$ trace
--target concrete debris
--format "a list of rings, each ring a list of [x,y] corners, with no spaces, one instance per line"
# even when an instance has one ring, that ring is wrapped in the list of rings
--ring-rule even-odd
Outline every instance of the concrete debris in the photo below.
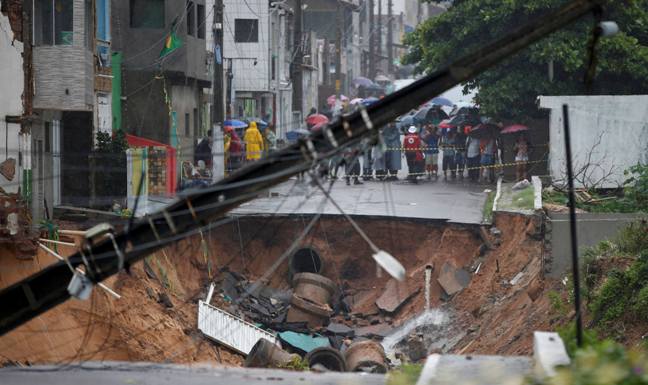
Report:
[[[9,181],[11,181],[15,178],[16,160],[13,158],[8,158],[0,164],[0,173],[3,177]]]
[[[358,371],[370,373],[386,373],[387,369],[386,358],[385,351],[381,345],[373,341],[368,340],[353,343],[345,352],[344,356],[347,364],[348,370],[356,372]]]
[[[374,325],[366,326],[355,329],[355,334],[357,337],[376,338],[381,339],[385,337],[390,334],[393,329],[390,325],[383,324]]]
[[[469,273],[463,269],[457,269],[449,263],[447,261],[442,267],[439,276],[437,280],[447,295],[450,296],[460,291],[469,284],[471,277]]]
[[[347,326],[343,324],[339,323],[331,323],[327,326],[326,331],[329,333],[346,337],[353,337],[355,333],[354,330]]]
[[[524,272],[519,272],[519,273],[515,275],[513,279],[511,279],[510,284],[513,286],[517,284],[521,279],[524,275]]]
[[[531,184],[527,179],[521,180],[523,181],[518,182],[512,186],[512,190],[522,190],[527,188],[532,185]]]
[[[327,324],[332,312],[330,306],[316,303],[302,297],[293,294],[290,307],[287,314],[286,319],[289,322],[306,322],[309,327],[313,328]]]
[[[385,290],[376,302],[378,308],[389,313],[394,313],[407,301],[420,291],[420,287],[414,288],[410,288],[407,281],[400,282],[392,278],[387,283]]]
[[[247,356],[244,365],[245,367],[268,368],[276,368],[283,367],[295,359],[300,357],[296,354],[290,354],[273,343],[265,339],[261,338],[253,347]]]
[[[502,235],[502,233],[500,229],[496,227],[491,227],[490,232],[492,236],[498,237]]]

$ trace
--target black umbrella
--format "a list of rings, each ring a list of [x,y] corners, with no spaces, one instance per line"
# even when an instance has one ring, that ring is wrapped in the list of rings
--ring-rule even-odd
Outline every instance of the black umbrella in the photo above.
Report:
[[[479,124],[472,129],[469,133],[469,136],[479,139],[488,138],[494,138],[498,136],[500,132],[499,126],[492,124]]]

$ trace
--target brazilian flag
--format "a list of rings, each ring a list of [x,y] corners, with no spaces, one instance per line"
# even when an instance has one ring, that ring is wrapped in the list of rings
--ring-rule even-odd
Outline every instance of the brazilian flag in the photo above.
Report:
[[[166,56],[174,51],[182,45],[182,41],[176,36],[175,28],[172,29],[168,36],[166,37],[164,45],[160,53],[159,57],[161,58]]]

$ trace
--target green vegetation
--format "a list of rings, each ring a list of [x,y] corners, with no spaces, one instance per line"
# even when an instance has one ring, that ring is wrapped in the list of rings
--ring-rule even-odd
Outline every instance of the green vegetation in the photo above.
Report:
[[[621,322],[628,321],[648,321],[648,222],[642,220],[631,224],[620,231],[614,240],[601,242],[597,245],[584,251],[583,256],[583,265],[584,279],[583,296],[588,302],[588,307],[592,314],[594,325],[610,336],[610,331],[619,330],[613,326]]]
[[[298,356],[295,356],[287,363],[283,365],[280,365],[279,368],[296,371],[309,371],[310,369],[308,361]]]
[[[551,378],[537,379],[531,379],[527,382],[537,385],[545,384],[558,385],[587,385],[591,384],[604,385],[641,385],[648,384],[648,357],[644,351],[638,350],[627,350],[621,345],[609,340],[602,341],[590,340],[580,349],[572,349],[572,363],[568,366],[557,368],[557,374]]]
[[[423,365],[419,364],[403,364],[399,369],[389,372],[387,381],[387,385],[412,385],[416,383],[423,369]]]
[[[603,213],[608,212],[633,213],[638,212],[648,212],[648,165],[644,165],[638,164],[625,171],[626,178],[622,189],[604,193],[599,191],[591,190],[586,192],[592,199],[580,199],[577,197],[576,207],[589,212]],[[543,202],[561,205],[568,205],[568,195],[564,192],[550,189],[546,189],[543,193]]]
[[[562,95],[581,94],[583,90],[583,74],[588,64],[587,47],[593,23],[592,17],[583,17],[479,75],[465,85],[465,90],[475,90],[482,113],[498,118],[525,119],[539,116],[543,112],[537,108],[536,99],[538,95]],[[404,42],[410,47],[408,54],[403,58],[406,64],[416,64],[418,72],[430,72],[449,62],[479,48],[538,16],[565,4],[565,0],[538,0],[516,1],[486,0],[455,0],[447,11],[420,24],[414,32],[407,35]],[[600,40],[598,44],[596,72],[592,89],[594,94],[639,94],[648,87],[648,0],[629,1],[607,1],[605,9],[605,20],[615,20],[622,27],[620,32],[613,37]],[[547,63],[553,63],[553,81],[548,80]]]
[[[533,210],[534,208],[535,195],[535,191],[532,186],[522,190],[513,192],[512,201],[512,206],[515,208],[529,210]]]
[[[483,221],[486,222],[490,223],[492,221],[494,201],[496,193],[492,191],[488,193],[484,206],[483,211]]]

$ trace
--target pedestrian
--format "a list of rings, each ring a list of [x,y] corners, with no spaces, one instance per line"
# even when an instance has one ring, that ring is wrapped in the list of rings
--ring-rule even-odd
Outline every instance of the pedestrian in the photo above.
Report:
[[[447,180],[447,172],[450,171],[452,180],[456,178],[455,155],[455,146],[456,130],[450,129],[442,138],[442,150],[443,156],[442,160],[443,164],[444,180],[448,181]]]
[[[351,178],[353,180],[354,185],[361,185],[363,184],[359,179],[361,169],[360,165],[359,156],[360,153],[359,150],[354,148],[346,151],[344,155],[343,161],[345,166],[345,174],[346,186],[350,185]]]
[[[481,167],[482,165],[481,173],[482,181],[489,184],[494,182],[494,168],[495,154],[497,150],[494,138],[485,138],[480,140],[481,156]]]
[[[249,125],[245,132],[244,139],[246,146],[246,159],[249,161],[257,160],[261,158],[262,153],[264,149],[264,140],[260,132],[257,127],[256,122],[252,121]]]
[[[201,139],[197,145],[194,152],[194,165],[198,165],[199,161],[203,161],[207,169],[211,169],[212,165],[212,147],[213,139],[212,134],[213,132],[211,128],[207,132],[207,136]]]
[[[308,115],[306,116],[309,117],[313,115],[317,114],[317,109],[315,107],[311,107],[311,108]]]
[[[375,170],[376,178],[381,181],[385,180],[386,174],[386,164],[384,147],[383,143],[379,143],[372,147],[372,151],[373,169]]]
[[[386,147],[385,154],[385,164],[388,174],[386,180],[393,181],[398,180],[397,173],[402,167],[402,157],[400,135],[400,131],[395,123],[391,122],[383,129],[383,139]]]
[[[426,148],[425,153],[425,170],[429,180],[433,175],[438,180],[438,153],[439,155],[438,144],[439,140],[438,129],[432,124],[428,124],[425,126],[425,130],[421,138],[424,143]]]
[[[362,179],[365,181],[373,180],[372,157],[372,152],[371,148],[367,147],[365,151],[363,153],[363,174]]]
[[[239,137],[236,132],[233,128],[229,126],[225,126],[225,130],[226,138],[225,146],[227,166],[228,174],[239,168],[242,162],[243,150],[243,145]]]
[[[416,127],[413,125],[408,129],[408,133],[403,140],[403,148],[405,152],[407,162],[409,171],[408,178],[412,183],[417,183],[417,175],[422,172],[424,159],[422,148],[422,143]]]
[[[515,155],[516,171],[516,180],[521,181],[528,178],[527,173],[527,164],[529,160],[529,155],[531,148],[530,143],[524,133],[521,133],[518,137],[515,143],[513,151]]]
[[[474,137],[468,136],[466,141],[468,174],[470,181],[475,182],[479,181],[480,169],[480,140]]]
[[[270,153],[277,150],[277,140],[275,132],[275,129],[273,125],[269,125],[264,131],[265,141],[265,148],[267,149],[268,153]]]
[[[466,146],[467,134],[464,126],[458,126],[455,141],[456,144],[455,149],[455,165],[457,170],[457,174],[461,180],[464,178],[464,173],[466,161]]]

